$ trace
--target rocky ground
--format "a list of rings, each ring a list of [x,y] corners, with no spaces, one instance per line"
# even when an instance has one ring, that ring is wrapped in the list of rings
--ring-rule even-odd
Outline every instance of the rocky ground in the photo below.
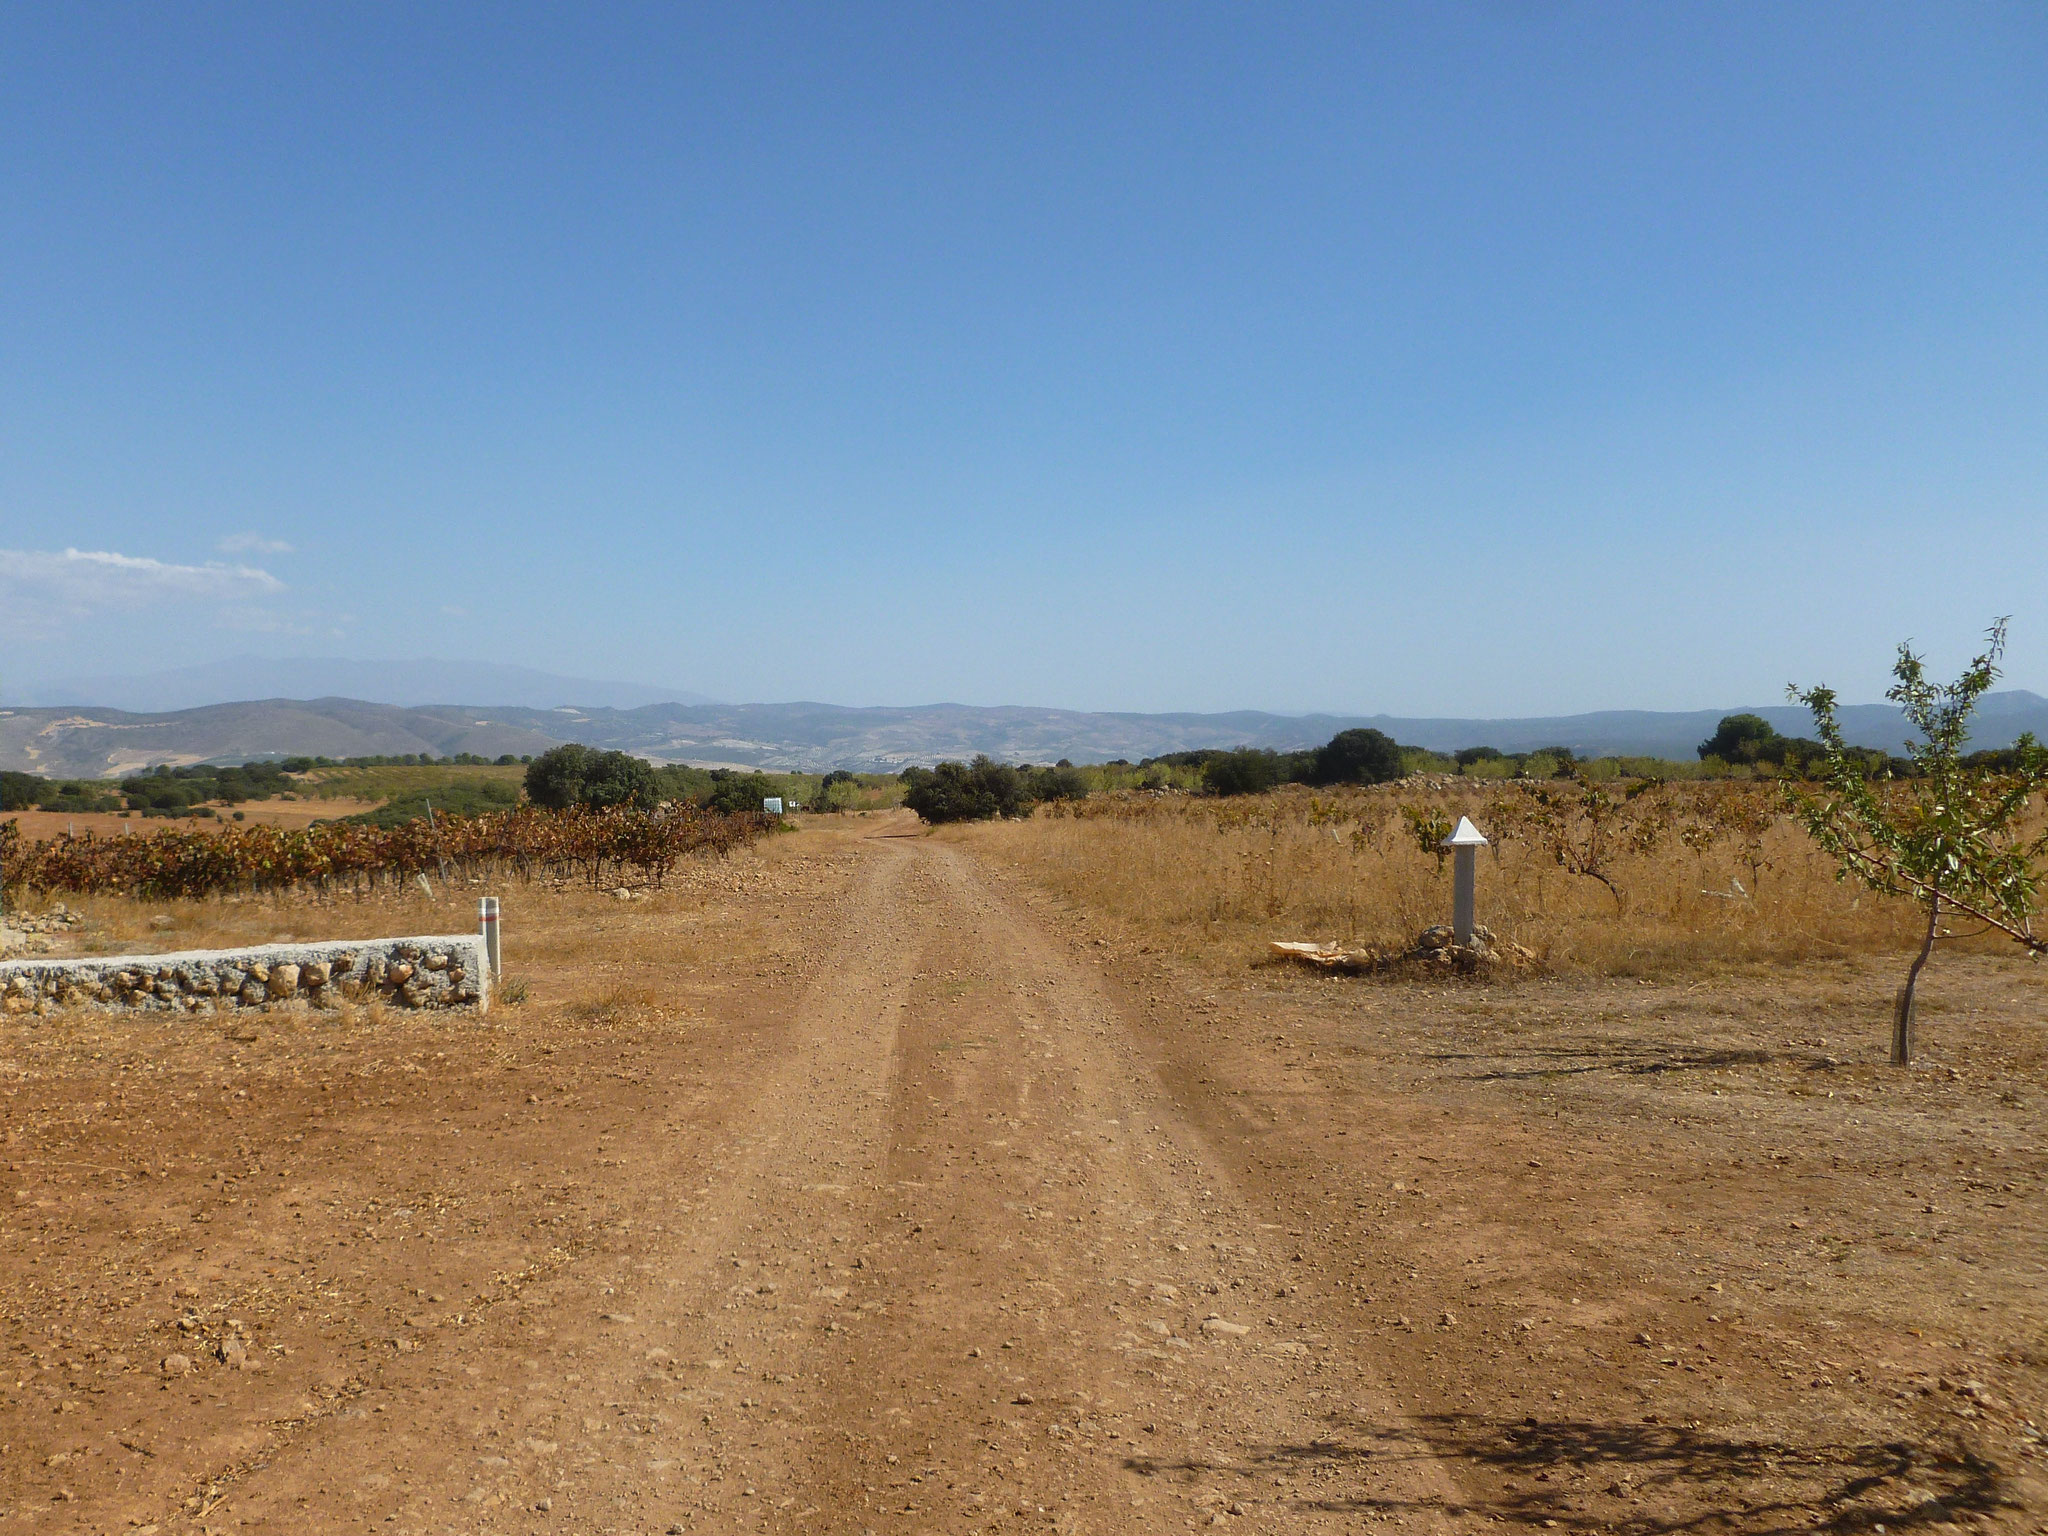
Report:
[[[1064,1531],[1456,1529],[1707,1530],[2044,1529],[2048,984],[2019,962],[1943,959],[1923,1018],[1929,1065],[1906,1074],[1881,1066],[1885,973],[1850,962],[1653,986],[1631,981],[1368,979],[1131,950],[957,840],[880,817],[781,838],[642,900],[507,892],[508,966],[531,1000],[487,1015],[268,1014],[215,1031],[152,1016],[6,1020],[0,1038],[0,1531]]]
[[[49,954],[64,946],[63,942],[87,921],[81,913],[77,913],[61,902],[54,902],[30,915],[0,913],[0,960]]]

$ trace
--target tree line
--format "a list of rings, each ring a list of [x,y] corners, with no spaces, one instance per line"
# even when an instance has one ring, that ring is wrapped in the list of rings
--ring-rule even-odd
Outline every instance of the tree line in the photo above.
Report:
[[[1375,728],[1359,728],[1340,732],[1320,748],[1288,753],[1252,748],[1195,750],[1148,759],[1138,768],[1194,770],[1203,788],[1222,795],[1258,793],[1294,781],[1319,785],[1384,783],[1404,776],[1409,751]],[[1050,767],[1010,766],[981,755],[969,763],[943,762],[932,768],[913,767],[903,770],[904,804],[929,823],[1021,816],[1037,803],[1085,798],[1093,786],[1088,772],[1063,761]],[[1159,774],[1157,787],[1165,787],[1165,775]]]

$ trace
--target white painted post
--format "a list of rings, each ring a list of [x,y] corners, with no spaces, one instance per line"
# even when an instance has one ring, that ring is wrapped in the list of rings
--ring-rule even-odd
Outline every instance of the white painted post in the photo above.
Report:
[[[1460,946],[1471,946],[1476,917],[1476,849],[1489,844],[1488,840],[1467,817],[1461,816],[1454,830],[1440,846],[1452,849],[1454,856],[1454,901],[1453,924],[1455,942]]]
[[[480,901],[480,926],[492,979],[499,979],[502,975],[500,944],[500,899],[495,897],[482,897]]]

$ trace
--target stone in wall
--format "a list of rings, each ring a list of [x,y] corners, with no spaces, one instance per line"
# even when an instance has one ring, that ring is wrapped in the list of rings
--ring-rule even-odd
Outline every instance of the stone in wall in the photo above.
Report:
[[[154,1012],[209,1013],[288,1008],[332,1008],[340,1004],[380,1001],[405,1008],[488,1008],[490,987],[483,942],[476,934],[259,946],[238,950],[0,962],[0,1014],[45,1014],[64,1008]]]

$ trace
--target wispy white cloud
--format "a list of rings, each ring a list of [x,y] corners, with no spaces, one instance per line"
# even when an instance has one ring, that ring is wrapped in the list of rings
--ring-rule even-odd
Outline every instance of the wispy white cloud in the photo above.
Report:
[[[270,572],[252,565],[212,563],[187,565],[105,551],[56,551],[0,550],[0,605],[17,623],[35,625],[111,612],[132,611],[173,603],[213,605],[262,599],[285,591],[285,584]]]
[[[253,532],[246,531],[226,536],[218,541],[217,548],[220,552],[228,554],[283,554],[292,552],[293,546],[286,541],[266,538]]]

